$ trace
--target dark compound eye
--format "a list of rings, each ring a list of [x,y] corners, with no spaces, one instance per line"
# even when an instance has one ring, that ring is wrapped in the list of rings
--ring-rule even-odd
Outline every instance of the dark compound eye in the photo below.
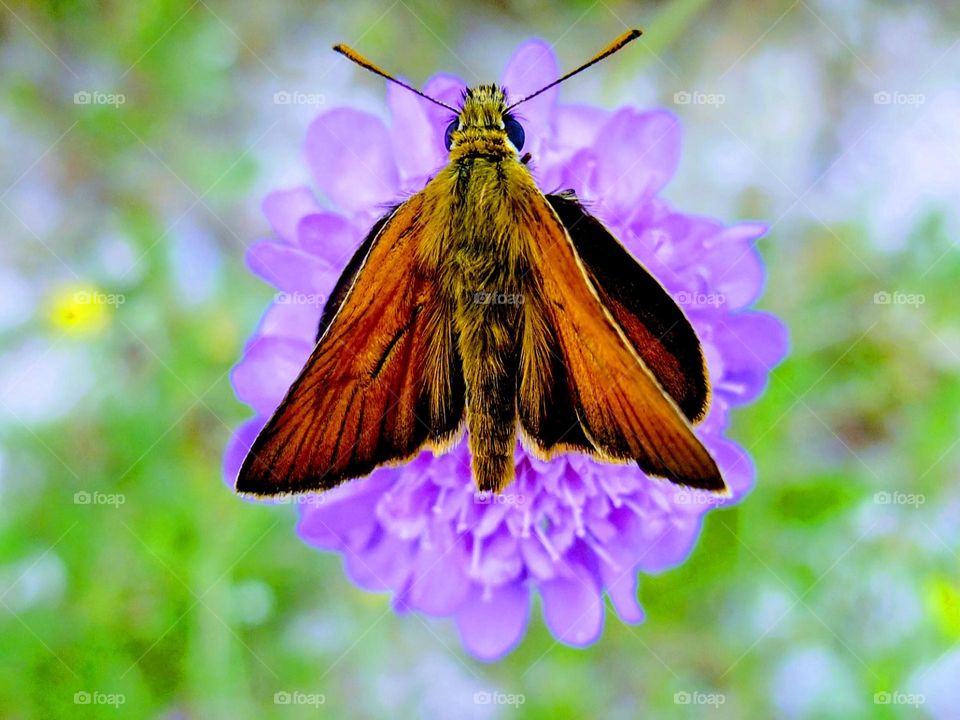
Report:
[[[511,116],[504,116],[504,127],[510,141],[518,151],[522,149],[525,139],[525,133],[519,122]]]
[[[449,151],[451,148],[453,141],[452,135],[459,127],[459,120],[460,119],[456,118],[451,121],[446,130],[444,139],[446,148]]]

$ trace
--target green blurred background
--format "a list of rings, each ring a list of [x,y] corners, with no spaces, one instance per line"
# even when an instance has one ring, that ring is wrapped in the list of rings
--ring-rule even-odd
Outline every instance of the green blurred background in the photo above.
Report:
[[[665,2],[505,0],[458,5],[406,0],[391,3],[19,2],[0,0],[0,712],[2,718],[84,717],[608,717],[960,718],[960,547],[958,323],[960,159],[959,8],[955,3],[699,0]],[[296,537],[294,508],[240,502],[221,481],[220,460],[229,431],[249,413],[233,396],[227,373],[274,292],[244,269],[244,248],[269,232],[258,205],[265,192],[307,179],[300,153],[306,125],[320,107],[274,105],[275,91],[322,93],[328,106],[350,104],[385,114],[384,85],[328,51],[334,41],[347,41],[416,83],[441,70],[496,79],[516,44],[532,35],[546,38],[568,68],[635,23],[648,30],[640,45],[562,90],[565,100],[671,108],[685,125],[684,156],[666,197],[686,211],[773,224],[760,246],[770,273],[761,307],[777,313],[790,326],[792,349],[761,402],[737,412],[730,434],[751,450],[759,470],[757,487],[739,506],[710,514],[697,548],[685,565],[640,583],[647,623],[630,628],[609,614],[603,638],[586,651],[556,645],[535,612],[527,638],[504,662],[485,666],[464,655],[450,623],[388,613],[389,598],[356,591],[342,575],[338,558],[311,550]],[[523,706],[475,704],[478,690],[524,696]],[[277,691],[324,697],[323,705],[278,706]],[[685,103],[680,93],[715,95],[714,102]]]

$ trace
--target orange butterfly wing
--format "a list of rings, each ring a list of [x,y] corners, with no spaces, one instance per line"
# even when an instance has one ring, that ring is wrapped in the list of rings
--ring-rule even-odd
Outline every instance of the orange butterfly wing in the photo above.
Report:
[[[324,314],[325,331],[286,397],[255,441],[240,470],[236,485],[238,492],[265,495],[327,489],[348,479],[365,475],[380,464],[405,460],[427,445],[442,446],[454,438],[463,422],[465,394],[450,312],[441,305],[433,272],[422,265],[418,251],[430,221],[421,194],[400,205],[386,220],[378,223],[347,269]],[[368,245],[365,260],[359,257]]]
[[[602,300],[558,215],[542,194],[530,192],[524,204],[531,285],[535,290],[524,302],[526,328],[521,353],[520,404],[521,427],[536,449],[545,453],[568,449],[592,453],[605,460],[637,462],[644,471],[684,485],[718,491],[726,489],[715,461],[694,434],[688,419],[661,385]]]
[[[643,361],[690,421],[696,423],[706,415],[710,397],[707,369],[699,341],[690,323],[678,305],[664,288],[595,217],[589,214],[575,198],[569,195],[546,195],[547,199],[560,218],[587,273],[603,304],[609,311]]]

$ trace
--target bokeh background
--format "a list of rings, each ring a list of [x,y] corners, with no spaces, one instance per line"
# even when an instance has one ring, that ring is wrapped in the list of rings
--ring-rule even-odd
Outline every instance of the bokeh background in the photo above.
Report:
[[[540,2],[228,3],[217,0],[0,2],[0,717],[83,717],[603,717],[960,718],[960,447],[960,329],[958,323],[960,164],[960,8],[954,3],[705,0]],[[635,23],[647,28],[645,39],[562,90],[562,98],[607,105],[666,106],[679,116],[685,129],[684,159],[665,195],[679,208],[727,219],[765,219],[772,229],[759,245],[770,275],[761,306],[789,324],[792,348],[761,401],[737,413],[730,434],[753,453],[758,485],[742,504],[709,514],[698,547],[684,565],[640,582],[647,622],[630,628],[609,614],[603,638],[585,651],[555,644],[536,613],[524,643],[502,662],[486,666],[463,655],[451,624],[388,613],[390,598],[357,591],[343,576],[338,558],[310,550],[294,535],[295,509],[240,502],[221,480],[221,455],[231,428],[250,414],[233,396],[227,373],[274,292],[244,269],[244,248],[269,232],[258,205],[267,190],[307,180],[300,150],[308,120],[326,107],[349,103],[385,115],[384,84],[328,51],[334,41],[347,41],[416,83],[443,69],[472,80],[497,78],[517,43],[535,35],[552,42],[563,66],[571,67]],[[300,693],[315,704],[277,706],[277,692]],[[477,702],[477,693],[498,692],[522,705]],[[275,103],[277,92],[300,94],[294,104]]]

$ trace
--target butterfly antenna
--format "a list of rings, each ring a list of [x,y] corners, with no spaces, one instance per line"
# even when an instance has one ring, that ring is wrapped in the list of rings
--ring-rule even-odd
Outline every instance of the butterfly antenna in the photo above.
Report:
[[[618,51],[629,43],[638,38],[643,34],[642,30],[634,28],[628,31],[619,37],[599,53],[577,68],[529,95],[520,99],[509,106],[507,110],[536,97],[547,90],[569,79]]]
[[[455,113],[459,113],[457,109],[441,101],[426,94],[420,90],[396,78],[348,46],[342,43],[334,46],[333,50],[343,55],[360,66],[406,89],[427,100],[445,108]]]

